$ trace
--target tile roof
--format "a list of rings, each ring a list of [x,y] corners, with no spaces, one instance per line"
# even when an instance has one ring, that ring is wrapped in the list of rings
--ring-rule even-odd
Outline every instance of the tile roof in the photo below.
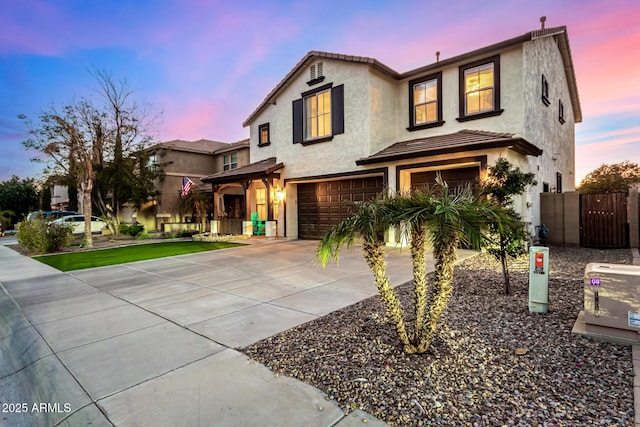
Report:
[[[220,184],[233,182],[237,182],[248,179],[265,177],[275,171],[284,167],[284,163],[277,163],[275,157],[272,157],[234,169],[221,172],[202,178],[201,179],[202,182],[214,184]]]
[[[401,80],[454,64],[478,56],[497,51],[529,41],[544,37],[558,36],[558,43],[562,57],[571,95],[571,101],[577,124],[582,121],[582,114],[579,101],[573,64],[569,48],[566,26],[556,27],[531,31],[519,36],[459,55],[438,61],[428,65],[405,72],[400,73],[373,58],[318,51],[311,51],[306,54],[273,89],[243,123],[243,126],[248,126],[255,118],[294,77],[301,69],[315,59],[323,58],[346,61],[370,66],[374,68],[396,80]]]
[[[211,154],[214,151],[228,146],[228,144],[223,142],[201,139],[196,141],[176,140],[161,142],[151,147],[152,148],[163,148],[173,150],[190,152]]]
[[[356,165],[373,164],[396,160],[406,159],[465,151],[504,147],[508,147],[524,155],[538,156],[542,154],[542,150],[520,137],[509,133],[500,133],[477,130],[462,130],[455,133],[442,135],[406,141],[398,142],[370,156],[356,160]]]
[[[231,143],[225,144],[225,146],[216,150],[215,150],[213,154],[221,154],[240,149],[245,148],[249,148],[249,142],[250,140],[248,138],[243,140]]]

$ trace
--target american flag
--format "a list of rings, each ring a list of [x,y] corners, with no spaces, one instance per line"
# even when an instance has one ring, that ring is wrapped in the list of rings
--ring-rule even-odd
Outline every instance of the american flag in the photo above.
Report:
[[[185,196],[195,187],[195,183],[187,177],[185,175],[183,178],[183,182],[181,192],[181,197]]]

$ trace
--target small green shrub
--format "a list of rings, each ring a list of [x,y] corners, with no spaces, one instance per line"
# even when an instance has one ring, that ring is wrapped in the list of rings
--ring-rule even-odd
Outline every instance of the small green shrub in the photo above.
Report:
[[[121,234],[127,234],[134,237],[138,236],[140,233],[144,231],[144,225],[140,224],[126,225],[128,224],[120,224],[120,226],[119,230]]]
[[[20,245],[33,252],[42,252],[46,253],[55,252],[70,244],[73,227],[70,225],[53,223],[49,224],[44,218],[37,218],[31,221],[23,221],[20,225],[17,237]]]
[[[134,237],[138,235],[142,232],[144,231],[144,225],[140,224],[134,224],[129,227],[129,234]]]
[[[153,238],[146,232],[146,230],[145,229],[135,236],[136,241],[137,240],[145,240]]]
[[[186,231],[182,231],[179,236],[184,238],[185,237],[191,237],[196,234],[199,234],[199,231],[195,230],[184,230]]]

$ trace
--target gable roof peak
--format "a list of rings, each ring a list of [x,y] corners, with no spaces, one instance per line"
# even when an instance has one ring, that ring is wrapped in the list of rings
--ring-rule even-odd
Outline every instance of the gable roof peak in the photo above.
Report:
[[[522,35],[483,47],[449,58],[441,60],[438,52],[435,62],[415,69],[400,73],[374,58],[313,50],[308,52],[271,91],[243,123],[244,127],[248,126],[265,107],[270,104],[279,92],[290,83],[297,74],[314,59],[328,59],[368,65],[396,80],[400,80],[441,68],[476,57],[496,52],[537,39],[552,36],[559,36],[559,43],[571,94],[571,99],[576,122],[581,122],[582,116],[575,79],[573,65],[568,45],[568,36],[565,26],[545,28],[543,24],[541,29],[528,32]]]

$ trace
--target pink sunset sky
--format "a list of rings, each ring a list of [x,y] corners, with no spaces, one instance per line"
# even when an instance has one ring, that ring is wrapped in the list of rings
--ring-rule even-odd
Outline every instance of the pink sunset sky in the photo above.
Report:
[[[88,71],[95,68],[109,71],[116,78],[126,78],[140,103],[149,104],[161,118],[155,135],[158,141],[208,139],[231,142],[249,137],[249,130],[241,125],[271,90],[310,49],[372,57],[401,72],[434,62],[436,50],[444,59],[539,28],[539,16],[547,16],[547,27],[567,25],[584,121],[576,126],[576,181],[601,164],[625,161],[640,162],[640,84],[637,76],[640,68],[640,3],[636,0],[589,0],[487,1],[475,4],[467,1],[328,1],[311,3],[306,1],[155,1],[89,2],[82,0],[0,0],[0,176],[0,182],[16,175],[22,178],[38,176],[42,166],[29,162],[31,155],[20,145],[27,131],[17,116],[22,113],[33,118],[52,105],[61,106],[78,96],[94,96],[95,81]]]

